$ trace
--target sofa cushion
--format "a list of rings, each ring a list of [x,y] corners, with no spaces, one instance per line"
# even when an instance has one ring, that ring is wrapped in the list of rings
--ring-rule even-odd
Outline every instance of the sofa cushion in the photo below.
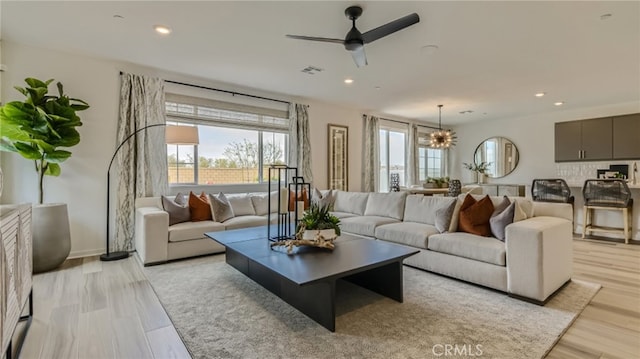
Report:
[[[230,203],[224,193],[220,192],[217,196],[211,195],[213,194],[208,194],[209,201],[210,207],[210,211],[212,215],[212,219],[217,222],[223,222],[229,219],[234,217],[234,213]]]
[[[250,196],[256,215],[264,215],[268,214],[269,208],[269,201],[270,203],[272,213],[275,213],[279,210],[277,209],[278,203],[278,191],[273,191],[268,196],[267,193],[254,193],[250,194]]]
[[[191,214],[191,221],[201,221],[212,220],[212,213],[209,202],[207,196],[204,192],[199,196],[197,196],[192,192],[190,192],[188,202]]]
[[[465,197],[465,198],[460,208],[459,223],[459,229],[460,231],[483,236],[491,236],[491,231],[489,223],[489,220],[494,211],[494,207],[489,196],[486,196],[477,202],[473,196],[469,195]]]
[[[490,219],[490,226],[493,236],[499,240],[504,241],[505,239],[505,229],[507,225],[511,224],[514,220],[514,214],[516,206],[515,202],[509,204],[506,208],[501,211],[495,212]]]
[[[364,236],[373,237],[375,236],[375,228],[383,224],[396,223],[400,221],[389,217],[373,216],[355,216],[341,219],[340,226],[341,230],[347,232]]]
[[[389,217],[402,220],[404,215],[405,201],[407,194],[406,192],[392,192],[388,193],[370,193],[366,205],[364,213],[365,216],[374,216]]]
[[[204,233],[216,231],[221,231],[225,229],[224,225],[220,223],[211,221],[199,221],[197,222],[188,222],[176,224],[169,227],[168,237],[169,242],[177,242],[205,238]]]
[[[170,198],[166,196],[161,197],[163,208],[169,215],[169,225],[173,225],[179,223],[191,221],[191,215],[189,207],[182,193],[178,193],[175,198],[175,200]]]
[[[455,201],[455,198],[418,195],[410,195],[406,197],[404,212],[404,221],[435,225],[436,210],[448,204]]]
[[[254,216],[248,215],[250,216],[237,216],[227,220],[222,223],[226,230],[236,229],[243,228],[259,226],[267,224],[267,220],[266,216]]]
[[[338,190],[333,193],[335,193],[334,210],[336,212],[343,212],[350,213],[362,216],[364,214],[369,196],[369,193],[361,192],[347,192]]]
[[[509,198],[512,202],[516,202],[518,206],[522,209],[526,218],[530,218],[533,217],[534,213],[534,208],[533,201],[529,198],[521,197],[517,197],[513,196],[515,197],[509,197]]]
[[[233,210],[234,216],[257,215],[253,205],[251,198],[248,194],[234,194],[232,195],[227,195],[228,200]]]
[[[506,266],[506,248],[504,243],[492,237],[485,237],[467,233],[458,232],[454,233],[435,234],[429,237],[428,245],[428,249],[434,251],[471,259],[502,266]]]
[[[439,233],[435,226],[429,224],[410,222],[403,222],[399,223],[395,223],[382,225],[376,228],[375,233],[375,237],[378,239],[424,249],[427,249],[428,237]]]
[[[340,212],[329,212],[333,215],[340,219],[351,217],[355,217],[356,215],[352,213]]]

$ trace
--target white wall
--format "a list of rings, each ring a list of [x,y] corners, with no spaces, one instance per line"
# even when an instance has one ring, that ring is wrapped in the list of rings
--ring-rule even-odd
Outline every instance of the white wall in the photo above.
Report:
[[[2,75],[3,102],[23,99],[13,86],[23,86],[23,78],[36,77],[44,80],[52,78],[63,83],[68,94],[86,101],[91,105],[90,109],[79,114],[83,121],[83,126],[79,128],[81,143],[70,149],[73,156],[62,165],[62,175],[58,177],[47,177],[45,184],[45,202],[63,202],[68,204],[71,229],[72,256],[90,255],[104,252],[106,224],[106,172],[108,163],[115,148],[119,95],[119,72],[123,71],[225,89],[284,100],[310,104],[309,108],[312,136],[312,168],[317,188],[327,188],[327,124],[332,123],[349,126],[349,189],[360,190],[362,143],[362,129],[361,110],[335,106],[330,104],[260,91],[135,65],[131,64],[32,47],[12,42],[2,41],[2,61],[10,69]],[[0,164],[5,174],[4,189],[0,203],[37,202],[37,178],[33,163],[16,154],[1,153]]]
[[[524,116],[520,118],[496,120],[487,120],[456,126],[458,144],[450,152],[449,170],[452,178],[461,178],[463,183],[473,182],[473,174],[464,168],[462,164],[472,162],[475,149],[485,139],[496,136],[501,136],[509,139],[518,147],[520,160],[518,165],[512,173],[502,178],[488,180],[489,183],[502,183],[530,185],[534,178],[548,178],[557,176],[554,155],[554,123],[560,122],[617,115],[640,112],[640,102],[634,102],[591,108],[559,110],[542,115]]]

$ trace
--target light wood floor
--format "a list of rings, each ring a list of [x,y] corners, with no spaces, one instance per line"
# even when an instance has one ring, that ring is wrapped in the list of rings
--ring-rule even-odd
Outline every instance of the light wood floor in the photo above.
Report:
[[[59,270],[34,276],[34,299],[35,315],[20,358],[66,359],[113,358],[188,358],[189,355],[152,289],[135,258],[113,262],[100,262],[97,257],[67,260]],[[563,336],[547,357],[564,359],[613,358],[640,358],[640,246],[576,240],[574,244],[574,278],[602,284],[603,288]]]

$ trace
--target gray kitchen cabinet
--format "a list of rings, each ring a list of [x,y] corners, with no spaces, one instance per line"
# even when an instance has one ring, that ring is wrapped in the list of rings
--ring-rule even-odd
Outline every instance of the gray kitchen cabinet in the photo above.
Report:
[[[561,162],[566,161],[607,160],[612,158],[613,125],[613,121],[611,117],[601,118],[577,121],[563,122],[555,124],[555,162]]]
[[[631,114],[629,115],[617,116],[613,118],[613,159],[640,159],[640,114]]]
[[[581,159],[582,143],[581,145],[582,128],[581,121],[572,121],[568,122],[555,123],[555,162],[568,161],[576,161]]]

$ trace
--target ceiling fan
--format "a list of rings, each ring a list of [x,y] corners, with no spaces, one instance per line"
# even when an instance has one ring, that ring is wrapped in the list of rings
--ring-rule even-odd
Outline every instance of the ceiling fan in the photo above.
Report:
[[[352,22],[352,28],[347,34],[344,40],[340,39],[317,37],[293,35],[286,34],[286,37],[296,39],[343,44],[346,50],[350,51],[355,62],[358,67],[367,65],[367,61],[364,49],[364,44],[370,43],[381,38],[389,35],[419,22],[419,16],[415,13],[408,15],[363,33],[358,30],[355,25],[356,19],[362,15],[362,8],[359,6],[352,6],[345,9],[345,14]]]

